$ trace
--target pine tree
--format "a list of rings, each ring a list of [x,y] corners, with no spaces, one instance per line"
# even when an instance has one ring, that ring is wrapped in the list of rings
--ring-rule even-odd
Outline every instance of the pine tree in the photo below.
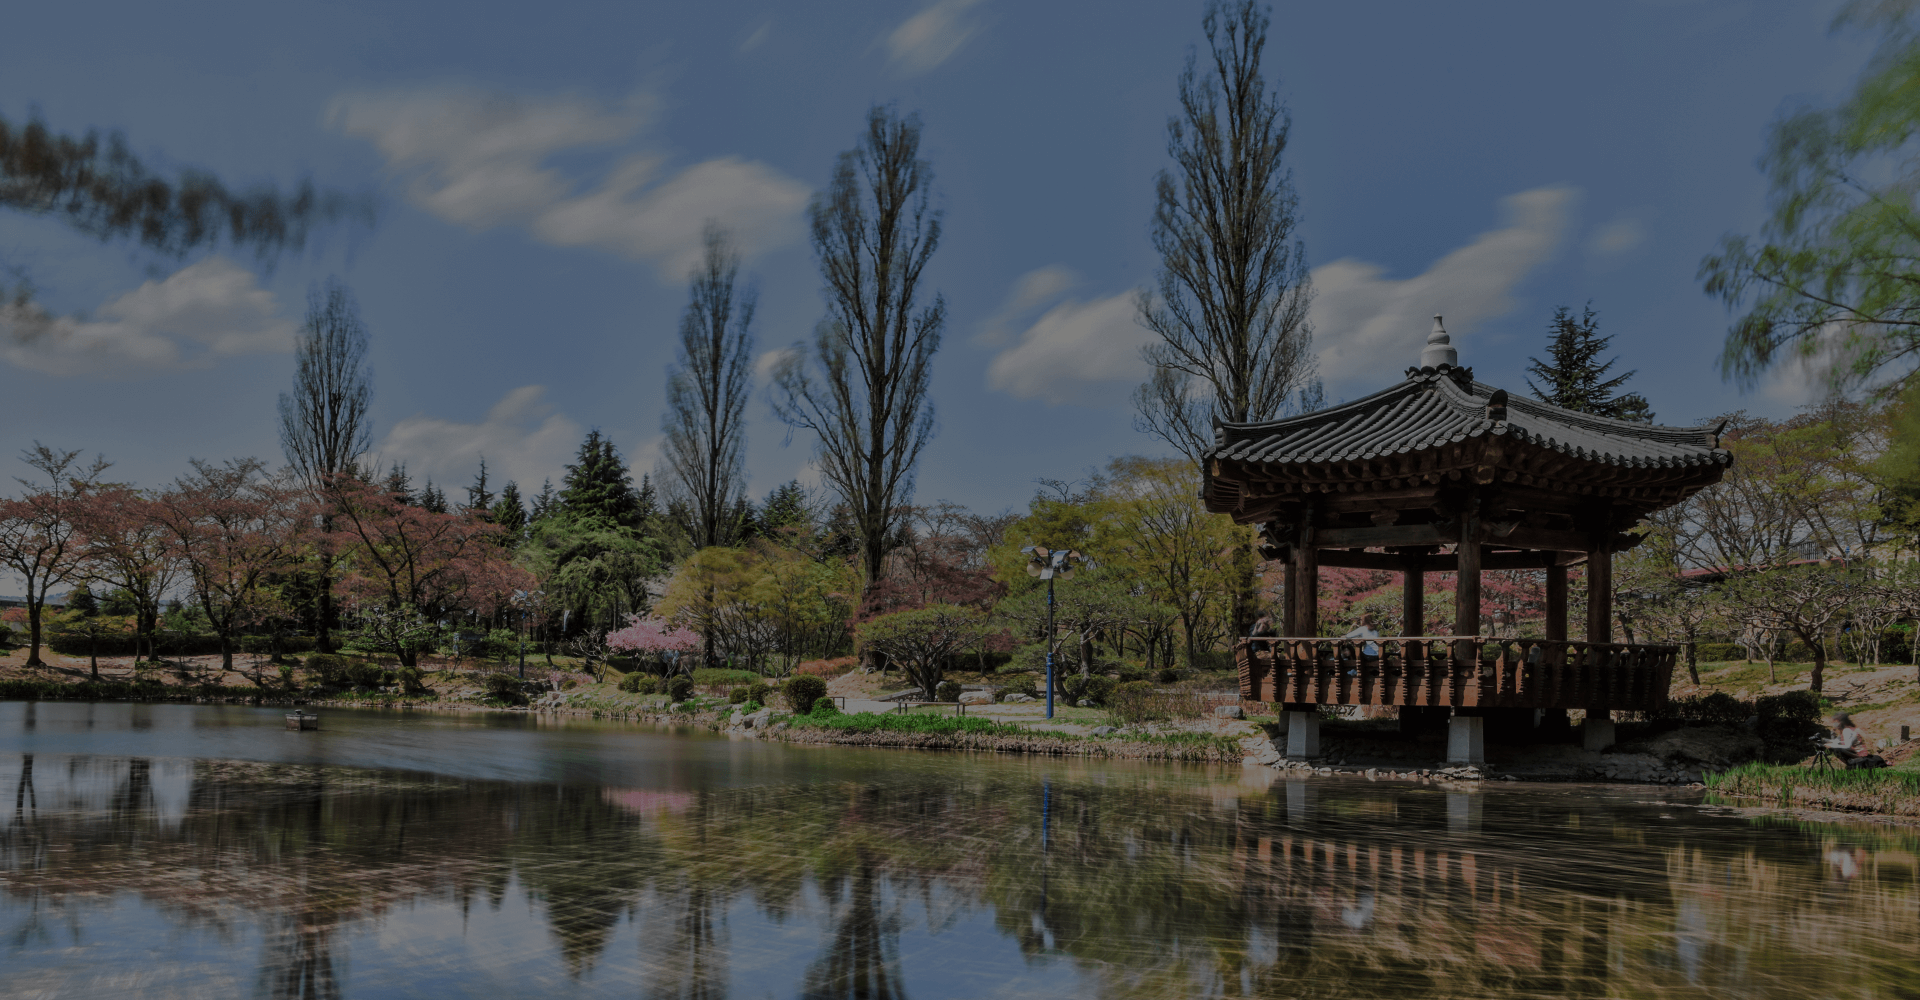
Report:
[[[771,490],[761,510],[760,520],[764,533],[769,537],[778,537],[783,534],[810,534],[812,526],[806,491],[797,480],[792,480]]]
[[[1589,303],[1577,319],[1567,306],[1558,307],[1550,324],[1549,359],[1532,358],[1528,371],[1541,380],[1537,384],[1531,376],[1527,381],[1530,389],[1540,400],[1565,409],[1616,419],[1651,422],[1654,416],[1646,399],[1638,393],[1614,394],[1637,372],[1633,371],[1608,379],[1617,359],[1600,360],[1612,338],[1597,333],[1597,314]]]
[[[488,515],[491,521],[504,529],[510,544],[519,539],[528,522],[528,516],[516,482],[509,480],[495,501],[490,506]]]
[[[660,513],[657,490],[651,482],[650,475],[643,473],[643,478],[635,497],[635,508],[638,521],[643,524],[658,517]]]
[[[411,480],[404,465],[396,463],[392,465],[382,485],[386,493],[395,501],[402,504],[413,505],[416,501],[411,484]]]
[[[558,512],[560,502],[552,486],[550,478],[543,481],[542,491],[534,498],[528,519],[529,524],[549,518]]]
[[[70,591],[66,598],[66,609],[87,618],[95,617],[99,612],[99,603],[96,597],[91,591],[89,585],[83,584]]]
[[[468,498],[466,506],[467,511],[485,519],[491,516],[491,510],[497,497],[489,488],[486,462],[483,455],[480,461],[479,469],[472,484],[467,487]]]
[[[429,479],[421,490],[418,497],[418,505],[427,511],[438,514],[448,513],[448,505],[445,493]]]
[[[638,527],[638,504],[627,468],[609,440],[596,429],[591,430],[581,446],[575,463],[567,466],[567,473],[559,496],[561,505],[566,512],[577,517],[599,519],[613,526]]]

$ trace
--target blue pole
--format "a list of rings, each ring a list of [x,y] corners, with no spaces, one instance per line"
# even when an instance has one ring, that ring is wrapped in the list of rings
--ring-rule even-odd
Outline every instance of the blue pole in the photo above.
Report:
[[[1054,717],[1054,649],[1055,645],[1054,624],[1054,581],[1050,575],[1048,581],[1048,625],[1046,661],[1046,718],[1050,720]]]

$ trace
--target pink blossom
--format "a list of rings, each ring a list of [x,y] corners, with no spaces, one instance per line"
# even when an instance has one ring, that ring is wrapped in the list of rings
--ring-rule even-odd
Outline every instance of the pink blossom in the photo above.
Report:
[[[688,652],[699,648],[699,637],[689,629],[676,629],[673,623],[654,618],[645,618],[630,615],[627,628],[608,633],[605,640],[609,647],[624,653],[639,654],[655,654],[667,652]]]

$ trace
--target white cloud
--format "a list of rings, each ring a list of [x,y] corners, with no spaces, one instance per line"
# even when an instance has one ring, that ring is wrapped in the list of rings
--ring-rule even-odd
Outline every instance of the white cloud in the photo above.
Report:
[[[1638,218],[1624,218],[1609,223],[1596,229],[1588,245],[1589,252],[1599,257],[1612,257],[1628,252],[1642,243],[1647,235],[1645,226]]]
[[[1038,398],[1054,403],[1079,402],[1113,402],[1115,391],[1143,380],[1147,369],[1139,350],[1153,335],[1137,324],[1134,293],[1128,292],[1087,302],[1067,298],[1050,308],[1021,335],[1016,343],[996,356],[988,368],[989,386],[1020,398]],[[1023,309],[1002,308],[1002,323],[1063,291],[1062,269],[1043,268],[1022,278],[1007,304],[1026,303]]]
[[[260,287],[252,272],[222,257],[211,257],[184,268],[163,280],[152,280],[100,306],[91,316],[56,316],[31,303],[0,305],[0,356],[21,367],[56,375],[133,375],[207,366],[221,357],[291,350],[296,323],[279,315],[274,293]]]
[[[739,52],[744,53],[749,52],[763,44],[769,37],[774,24],[774,18],[767,18],[745,39],[739,47]]]
[[[800,234],[800,214],[810,194],[806,186],[761,163],[730,157],[711,159],[671,173],[665,157],[646,151],[623,154],[595,187],[585,190],[547,162],[558,153],[628,143],[649,121],[650,103],[642,97],[613,110],[579,97],[536,99],[456,88],[431,88],[422,90],[351,93],[334,99],[328,121],[345,133],[370,139],[408,183],[408,198],[441,218],[477,229],[510,224],[523,225],[538,238],[557,245],[594,247],[655,264],[668,281],[679,281],[699,256],[704,224],[711,218],[730,229],[738,246],[748,256],[794,240]]]
[[[779,367],[797,352],[792,348],[779,348],[762,352],[755,360],[753,368],[756,382],[763,386],[771,385]]]
[[[968,13],[980,0],[939,0],[900,25],[886,39],[890,62],[901,75],[917,75],[934,69],[953,55],[984,26],[984,19]]]
[[[508,392],[479,423],[463,423],[419,414],[399,421],[374,452],[381,464],[399,462],[418,480],[431,479],[450,488],[462,485],[471,479],[483,455],[488,463],[490,479],[519,481],[524,496],[536,490],[542,480],[555,475],[570,458],[585,432],[580,424],[554,411],[544,398],[545,386],[527,385]]]
[[[1434,314],[1442,314],[1464,364],[1473,365],[1473,344],[1461,339],[1483,321],[1508,313],[1517,305],[1511,293],[1520,281],[1554,254],[1563,238],[1577,191],[1566,187],[1548,187],[1523,192],[1501,200],[1505,227],[1485,233],[1437,261],[1422,274],[1406,279],[1388,279],[1379,265],[1347,258],[1313,269],[1316,298],[1311,311],[1322,374],[1337,397],[1344,383],[1359,381],[1374,387],[1381,369],[1396,370],[1416,363]]]

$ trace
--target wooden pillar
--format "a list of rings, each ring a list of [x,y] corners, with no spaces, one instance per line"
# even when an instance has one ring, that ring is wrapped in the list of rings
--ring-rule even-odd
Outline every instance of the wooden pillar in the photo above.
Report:
[[[1546,569],[1545,630],[1547,639],[1563,641],[1567,639],[1568,576],[1567,567],[1559,562],[1557,553],[1549,553],[1550,561]]]
[[[1295,637],[1301,635],[1296,626],[1296,612],[1299,581],[1298,564],[1294,554],[1300,548],[1296,545],[1289,548],[1284,574],[1284,590],[1283,623],[1279,633],[1284,636]]]
[[[1424,634],[1424,555],[1409,555],[1405,557],[1406,566],[1403,570],[1403,613],[1402,636],[1416,636]]]
[[[1293,549],[1292,572],[1296,579],[1292,592],[1293,619],[1291,632],[1293,636],[1310,638],[1318,635],[1317,607],[1318,593],[1318,562],[1310,515]]]
[[[1612,643],[1613,578],[1610,547],[1603,543],[1588,553],[1588,617],[1586,638],[1588,642]]]
[[[1481,572],[1480,524],[1477,509],[1471,509],[1461,515],[1460,538],[1457,548],[1456,600],[1454,635],[1471,636],[1480,634]]]

